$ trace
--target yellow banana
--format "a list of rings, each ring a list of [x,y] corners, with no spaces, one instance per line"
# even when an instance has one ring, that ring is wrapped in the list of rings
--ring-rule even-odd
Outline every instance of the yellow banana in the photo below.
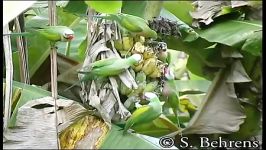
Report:
[[[117,49],[115,50],[122,51],[123,51],[123,43],[121,39],[119,40],[114,40],[114,47]]]
[[[191,103],[190,102],[187,106],[187,108],[188,110],[193,112],[197,111],[197,107],[195,106]]]
[[[132,37],[123,37],[123,49],[124,51],[128,51],[133,47],[134,43],[134,42]]]
[[[156,67],[153,72],[148,76],[152,78],[157,78],[161,76],[161,69],[160,71],[159,67]]]
[[[134,45],[134,48],[132,52],[135,53],[143,53],[145,49],[145,47],[142,43],[138,42],[137,41]]]
[[[132,67],[135,72],[139,72],[142,68],[143,67],[144,61],[143,61],[138,64]]]
[[[151,74],[153,72],[157,65],[156,63],[156,59],[154,58],[150,58],[146,60],[145,59],[144,64],[142,68],[142,71],[147,75]]]
[[[132,48],[134,43],[133,42],[133,38],[129,37],[123,37],[123,38],[119,40],[115,40],[114,43],[115,48],[119,51],[128,51]]]
[[[137,42],[141,42],[139,43],[143,44],[145,43],[145,37],[141,36],[137,36],[133,39]]]
[[[150,49],[146,49],[143,53],[143,58],[144,60],[147,59],[155,57],[155,56],[154,52]]]

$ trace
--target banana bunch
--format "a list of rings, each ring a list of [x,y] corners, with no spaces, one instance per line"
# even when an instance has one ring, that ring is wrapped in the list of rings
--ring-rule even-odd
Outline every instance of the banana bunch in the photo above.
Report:
[[[120,94],[124,95],[129,97],[133,95],[137,95],[142,92],[143,92],[143,91],[146,86],[146,74],[143,72],[138,72],[135,76],[135,73],[131,76],[135,77],[135,80],[138,85],[138,89],[136,89],[134,90],[129,88],[122,82],[119,83],[119,90]],[[131,74],[133,74],[134,70],[133,72],[130,71]]]
[[[145,73],[143,72],[139,72],[136,74],[136,78],[135,79],[138,85],[138,88],[128,95],[129,97],[132,96],[138,95],[142,93],[143,93],[144,90],[146,86],[146,78],[147,78]]]
[[[119,90],[120,94],[121,94],[128,97],[124,104],[127,108],[132,107],[132,105],[136,103],[141,101],[141,99],[140,95],[141,95],[145,92],[154,92],[157,88],[159,84],[159,81],[155,80],[149,81],[148,82],[146,74],[142,71],[141,71],[137,73],[136,74],[135,79],[138,85],[138,89],[132,90],[125,86],[123,82],[120,82],[119,85]]]
[[[135,39],[131,37],[124,37],[121,39],[115,40],[114,43],[115,48],[119,51],[122,56],[128,55],[135,54],[135,53],[142,54],[143,58],[143,61],[133,67],[133,68],[135,72],[144,71],[145,74],[151,78],[156,78],[161,77],[163,65],[163,59],[159,58],[157,57],[161,55],[157,56],[158,52],[156,52],[156,49],[160,48],[161,49],[167,49],[167,47],[166,43],[160,42],[155,42],[157,41],[152,42],[156,46],[149,46],[151,45],[146,46],[144,45],[145,41],[144,37],[141,36]]]
[[[122,93],[120,94],[127,94],[129,95],[125,95],[128,97],[124,103],[124,105],[128,110],[132,110],[136,108],[141,104],[142,105],[147,103],[147,101],[143,100],[141,95],[145,92],[152,92],[156,91],[156,90],[158,86],[159,81],[155,80],[156,81],[151,81],[147,83],[146,76],[146,74],[142,71],[141,71],[136,74],[136,78],[135,79],[138,85],[138,89],[132,90],[130,94],[129,91]],[[128,88],[126,87],[119,87],[121,88]],[[121,91],[123,92],[123,89]]]
[[[158,60],[157,56],[156,55],[151,47],[147,47],[143,45],[144,44],[140,42],[136,42],[134,46],[134,47],[131,52],[133,53],[137,53],[142,54],[143,58],[143,61],[134,66],[133,67],[134,71],[137,72],[143,71],[148,77],[152,78],[156,78],[161,77],[161,75],[163,68],[165,64],[162,61]]]

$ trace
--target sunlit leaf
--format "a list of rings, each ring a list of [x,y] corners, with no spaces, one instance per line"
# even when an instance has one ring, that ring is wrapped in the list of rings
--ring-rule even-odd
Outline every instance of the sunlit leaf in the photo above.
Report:
[[[189,13],[189,12],[194,10],[194,8],[191,2],[187,1],[164,1],[163,5],[165,9],[166,9],[173,14],[178,18],[187,24],[191,25],[192,23],[192,18]]]
[[[116,13],[121,9],[122,5],[122,1],[86,1],[84,2],[92,8],[99,12],[104,13]]]

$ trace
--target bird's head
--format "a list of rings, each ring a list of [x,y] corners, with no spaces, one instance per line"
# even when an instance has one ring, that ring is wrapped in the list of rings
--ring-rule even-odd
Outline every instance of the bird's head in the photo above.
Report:
[[[161,102],[156,94],[151,92],[145,92],[143,95],[143,99],[147,100],[151,103],[159,103],[161,106],[164,105],[164,102]]]
[[[145,92],[143,96],[143,99],[148,100],[150,100],[154,98],[158,98],[156,94],[151,92]]]
[[[67,40],[67,41],[71,41],[74,37],[74,32],[70,29],[66,29],[63,33],[63,38]]]
[[[143,59],[142,55],[140,54],[134,54],[130,57],[133,59],[138,63]]]

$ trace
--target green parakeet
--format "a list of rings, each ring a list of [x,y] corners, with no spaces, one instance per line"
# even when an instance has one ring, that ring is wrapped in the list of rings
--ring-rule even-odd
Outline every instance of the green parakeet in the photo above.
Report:
[[[100,60],[93,63],[88,66],[89,67],[91,67],[91,71],[80,71],[78,72],[85,75],[81,80],[74,84],[70,87],[65,90],[67,90],[78,84],[80,82],[84,81],[93,80],[99,78],[118,75],[127,69],[131,66],[136,64],[137,63],[142,60],[142,56],[139,54],[133,54],[133,55],[127,58],[121,59],[123,58],[109,58]],[[86,66],[85,68],[87,68]]]
[[[74,32],[69,28],[65,26],[48,26],[48,27],[41,29],[36,30],[39,34],[43,36],[48,40],[52,42],[62,41],[63,42],[71,41],[74,37]]]
[[[79,71],[79,73],[83,73],[87,75],[99,76],[103,77],[112,76],[118,75],[127,69],[131,66],[136,64],[140,61],[142,60],[142,56],[139,54],[133,54],[133,55],[129,57],[124,59],[120,58],[110,58],[97,61],[91,64],[89,67],[92,67],[91,71],[88,72],[84,71]]]
[[[153,121],[154,120],[159,117],[162,113],[162,107],[159,99],[156,94],[150,92],[146,92],[145,94],[144,92],[144,97],[149,101],[150,101],[148,105],[144,105],[136,109],[128,120],[127,119],[126,125],[125,125],[123,134],[127,133],[127,130],[135,125],[137,125]]]
[[[176,91],[176,86],[174,82],[174,75],[172,71],[171,71],[169,67],[166,67],[164,70],[164,74],[166,78],[167,79],[163,88],[162,94],[165,99],[165,100],[170,106],[173,110],[174,113],[177,118],[178,116],[178,110],[181,111],[182,111],[180,105],[179,94],[177,90]]]
[[[52,42],[56,42],[60,41],[65,42],[71,41],[74,37],[74,32],[69,28],[65,26],[46,26],[48,27],[38,28],[39,29],[30,28],[29,27],[28,32],[20,33],[16,33],[6,34],[8,35],[12,35],[25,36],[35,34],[39,34],[44,37],[48,40]]]
[[[105,16],[96,16],[94,17],[101,18],[109,20],[113,20],[117,22],[122,29],[123,30],[125,30],[132,34],[133,36],[137,35],[139,36],[143,36],[147,38],[152,38],[156,39],[157,37],[157,33],[148,26],[148,21],[147,21],[142,18],[135,16],[127,14],[120,13],[118,14],[109,14]]]

